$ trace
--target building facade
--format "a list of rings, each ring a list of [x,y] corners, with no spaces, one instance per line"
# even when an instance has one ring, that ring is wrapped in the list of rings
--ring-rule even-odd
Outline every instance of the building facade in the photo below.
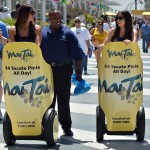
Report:
[[[146,12],[150,12],[150,0],[145,0],[145,10]]]
[[[0,0],[0,6],[6,6],[9,8],[9,12],[10,12],[15,9],[15,5],[19,3],[20,4],[31,4],[34,8],[36,10],[36,14],[35,17],[37,21],[48,22],[48,12],[52,9],[57,9],[61,12],[65,23],[67,23],[69,18],[69,20],[79,15],[80,14],[89,13],[97,17],[102,13],[108,8],[107,0],[73,0],[74,4],[70,1],[72,0],[66,0],[66,5],[62,4],[61,1],[62,0]]]

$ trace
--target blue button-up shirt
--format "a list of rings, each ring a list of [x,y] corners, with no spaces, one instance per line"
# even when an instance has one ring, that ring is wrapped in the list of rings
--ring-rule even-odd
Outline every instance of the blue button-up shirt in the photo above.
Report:
[[[41,48],[43,55],[44,59],[49,63],[56,62],[61,63],[70,62],[73,60],[78,61],[76,60],[81,60],[83,56],[83,53],[80,45],[79,44],[78,40],[74,34],[69,28],[63,26],[62,25],[57,33],[53,33],[50,27],[45,27],[42,32],[42,37]]]
[[[143,36],[144,35],[150,35],[150,25],[143,24],[141,28]]]
[[[2,36],[5,36],[3,37],[8,38],[8,31],[5,24],[4,23],[0,21],[0,28],[2,31]],[[0,53],[1,53],[4,45],[2,44],[0,44]]]

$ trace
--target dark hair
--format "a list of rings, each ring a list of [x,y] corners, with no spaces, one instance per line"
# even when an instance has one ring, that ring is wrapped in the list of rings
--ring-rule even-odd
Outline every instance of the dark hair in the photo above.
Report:
[[[50,10],[49,14],[49,18],[51,14],[58,13],[61,15],[61,12],[59,10],[55,10],[54,9]]]
[[[96,26],[100,25],[98,24],[102,25],[102,32],[103,30],[103,21],[97,21],[97,25]]]
[[[22,6],[20,4],[16,4],[16,10],[20,8],[18,7]]]
[[[15,22],[15,26],[19,28],[19,29],[24,25],[26,24],[29,16],[32,10],[33,12],[34,10],[32,6],[27,4],[24,4],[20,6],[18,10],[16,24]],[[33,35],[34,34],[35,36],[35,26],[33,22],[31,21],[29,25],[30,30],[29,35]]]
[[[119,11],[117,15],[116,14],[116,19],[120,13],[121,13],[125,20],[125,34],[123,38],[125,39],[132,40],[133,33],[132,20],[131,14],[127,11]],[[112,41],[119,41],[120,28],[117,23],[117,20],[115,20],[116,24],[116,27],[114,35],[112,39]]]

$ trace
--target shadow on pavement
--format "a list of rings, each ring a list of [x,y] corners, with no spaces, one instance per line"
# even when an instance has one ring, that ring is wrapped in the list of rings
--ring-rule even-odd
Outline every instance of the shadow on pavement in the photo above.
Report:
[[[146,140],[142,142],[138,142],[135,140],[105,140],[107,141],[99,142],[100,143],[104,144],[104,145],[109,148],[107,148],[104,150],[109,149],[124,150],[146,150],[150,149],[150,145]]]
[[[83,141],[76,139],[72,137],[68,137],[63,135],[57,140],[56,145],[57,146],[51,147],[47,147],[47,145],[45,144],[21,144],[16,143],[15,145],[11,146],[9,146],[5,145],[4,148],[6,148],[8,150],[30,150],[28,149],[33,150],[31,149],[36,150],[59,150],[61,146],[68,145],[79,144],[91,142],[93,141]]]
[[[33,150],[31,149],[36,150],[59,150],[60,145],[59,144],[55,144],[57,145],[53,147],[47,147],[46,145],[32,144],[16,144],[13,146],[6,146],[3,148],[7,148],[9,150]]]
[[[59,136],[61,137],[59,138],[57,143],[68,145],[79,144],[88,143],[89,142],[93,142],[91,141],[82,141],[78,139],[72,138],[74,137],[69,137],[62,135],[63,136]]]

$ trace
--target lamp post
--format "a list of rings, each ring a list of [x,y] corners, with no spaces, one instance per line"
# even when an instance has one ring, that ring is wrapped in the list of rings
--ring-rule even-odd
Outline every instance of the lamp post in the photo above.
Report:
[[[137,0],[135,0],[135,10],[137,10]]]

